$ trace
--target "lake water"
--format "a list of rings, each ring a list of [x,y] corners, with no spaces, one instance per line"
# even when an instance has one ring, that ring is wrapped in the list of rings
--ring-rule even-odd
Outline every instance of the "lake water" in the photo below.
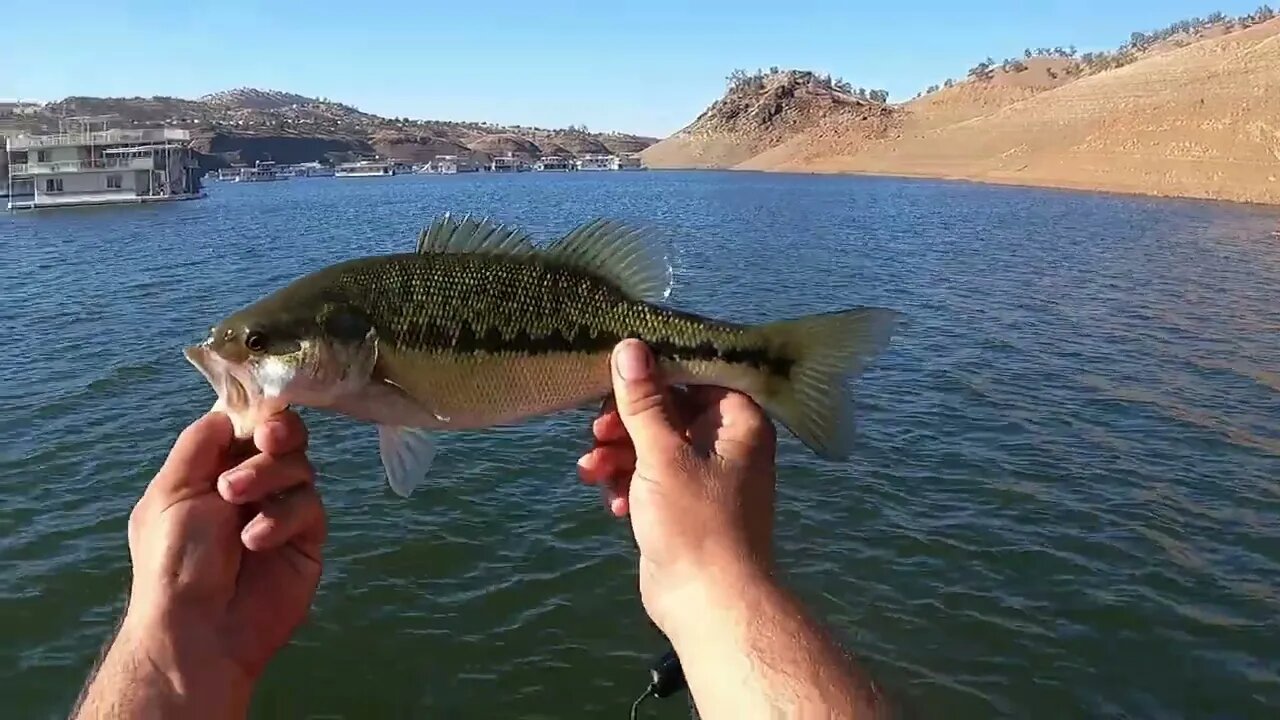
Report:
[[[926,717],[1274,717],[1280,707],[1280,238],[1280,210],[1216,204],[898,179],[657,172],[297,180],[271,184],[213,184],[206,199],[189,203],[0,216],[0,690],[6,718],[64,717],[119,611],[127,581],[126,516],[178,431],[212,403],[211,390],[179,353],[221,314],[308,270],[351,256],[411,249],[418,229],[443,210],[489,214],[548,238],[598,214],[646,222],[673,248],[676,272],[671,304],[736,320],[759,321],[862,304],[898,307],[910,323],[858,386],[859,450],[848,464],[820,462],[783,431],[779,459],[778,562],[791,585],[902,701]],[[331,525],[328,565],[310,623],[270,669],[255,700],[256,717],[625,717],[663,643],[640,610],[630,533],[576,477],[575,460],[588,444],[590,411],[445,440],[428,484],[405,502],[386,488],[371,427],[305,412]],[[641,717],[688,717],[684,699],[647,702]]]

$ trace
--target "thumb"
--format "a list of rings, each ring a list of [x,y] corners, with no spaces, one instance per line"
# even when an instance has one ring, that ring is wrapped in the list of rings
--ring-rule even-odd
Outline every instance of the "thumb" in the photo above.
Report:
[[[224,413],[210,412],[194,421],[182,431],[172,447],[165,461],[150,485],[147,494],[156,494],[166,499],[166,504],[176,499],[212,489],[219,473],[223,470],[235,442],[231,421]]]
[[[614,397],[619,415],[640,457],[648,453],[656,453],[661,456],[677,452],[684,441],[678,426],[667,389],[660,377],[653,355],[645,343],[634,339],[626,339],[616,345],[611,360]]]

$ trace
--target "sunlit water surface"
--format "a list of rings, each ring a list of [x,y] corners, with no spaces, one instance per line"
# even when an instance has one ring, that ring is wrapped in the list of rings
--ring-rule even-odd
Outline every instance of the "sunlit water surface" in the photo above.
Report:
[[[650,172],[295,180],[270,184],[214,184],[204,201],[0,216],[0,690],[6,718],[64,716],[118,615],[127,581],[126,515],[181,427],[209,406],[210,389],[179,353],[220,315],[306,271],[350,256],[410,249],[418,229],[443,210],[494,215],[548,238],[598,214],[643,222],[658,230],[675,259],[674,305],[737,320],[760,321],[862,304],[899,307],[910,321],[889,352],[858,384],[859,447],[846,464],[819,461],[784,432],[779,459],[778,563],[789,582],[902,702],[927,717],[1274,717],[1280,700],[1280,247],[1275,209],[924,181],[717,173]],[[307,412],[332,530],[326,572],[310,623],[269,670],[254,705],[258,717],[624,717],[662,643],[639,607],[631,536],[574,474],[592,413],[582,410],[444,441],[427,486],[404,502],[383,481],[372,428]],[[646,705],[650,717],[687,717],[683,699]]]

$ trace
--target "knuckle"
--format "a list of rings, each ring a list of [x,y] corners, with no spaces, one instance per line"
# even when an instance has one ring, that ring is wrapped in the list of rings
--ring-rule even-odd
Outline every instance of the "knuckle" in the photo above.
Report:
[[[664,398],[658,392],[639,392],[635,397],[630,398],[621,414],[627,417],[637,417],[646,416],[662,409]]]

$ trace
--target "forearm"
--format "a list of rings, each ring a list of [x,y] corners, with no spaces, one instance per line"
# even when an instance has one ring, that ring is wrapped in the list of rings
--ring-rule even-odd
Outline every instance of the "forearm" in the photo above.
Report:
[[[760,571],[733,571],[703,585],[687,597],[688,609],[668,633],[680,660],[699,712],[705,720],[780,717],[869,718],[883,716],[884,704],[871,683],[791,594]]]
[[[246,717],[251,693],[251,683],[236,670],[216,661],[189,644],[173,642],[174,634],[153,623],[136,622],[126,619],[87,685],[71,717],[75,720],[96,720],[100,718],[180,718],[195,720],[222,720]]]

